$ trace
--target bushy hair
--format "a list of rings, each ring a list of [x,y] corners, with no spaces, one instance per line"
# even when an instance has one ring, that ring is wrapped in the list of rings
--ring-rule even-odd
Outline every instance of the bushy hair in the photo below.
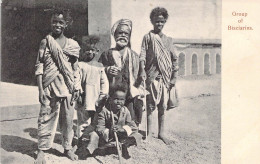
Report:
[[[93,49],[97,50],[96,46],[99,41],[100,41],[100,37],[96,35],[91,35],[87,36],[85,39],[84,37],[83,44],[85,48],[85,49],[90,50],[88,49]]]
[[[168,12],[165,8],[161,7],[157,7],[153,9],[150,14],[150,21],[151,19],[151,22],[154,17],[162,15],[167,21],[169,14],[168,16]]]
[[[127,91],[127,87],[121,84],[119,84],[115,85],[115,86],[110,88],[109,95],[111,97],[116,93],[114,92],[120,91],[126,93]]]
[[[71,14],[71,11],[69,9],[65,9],[60,7],[56,7],[52,9],[52,17],[58,15],[62,14],[64,18],[68,25],[70,25],[74,22],[73,21]]]

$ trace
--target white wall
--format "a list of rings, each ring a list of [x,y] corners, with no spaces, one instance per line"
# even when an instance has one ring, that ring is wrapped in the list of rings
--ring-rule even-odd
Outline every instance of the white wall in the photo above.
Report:
[[[133,21],[133,28],[131,41],[132,49],[139,53],[142,40],[143,36],[150,31],[152,27],[149,16],[152,9],[158,6],[164,7],[168,10],[169,18],[167,22],[163,31],[167,35],[175,38],[198,39],[221,39],[221,0],[112,0],[111,3],[111,26],[118,20],[123,18],[127,18]],[[112,37],[112,46],[114,46],[114,41]]]
[[[102,34],[106,34],[110,32],[111,22],[111,2],[108,0],[88,0],[88,22],[89,20],[88,29],[90,35],[96,34],[94,35]]]

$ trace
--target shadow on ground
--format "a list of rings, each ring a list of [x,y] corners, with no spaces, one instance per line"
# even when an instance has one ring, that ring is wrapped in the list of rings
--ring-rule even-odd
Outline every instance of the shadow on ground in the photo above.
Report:
[[[1,135],[1,148],[8,152],[16,152],[27,155],[35,159],[36,157],[37,144],[37,142],[32,141],[32,140],[16,136],[8,135]],[[24,129],[25,134],[26,133],[30,133],[29,134],[32,138],[37,139],[37,129],[33,128],[28,128]],[[46,152],[60,157],[63,156],[64,156],[63,153],[55,149],[51,149]],[[61,144],[62,144],[61,135],[62,134],[56,134],[55,136],[54,143]]]
[[[5,151],[12,152],[16,152],[20,153],[25,154],[33,158],[35,158],[36,157],[35,152],[36,149],[37,151],[37,143],[31,140],[23,138],[17,136],[7,135],[1,135],[1,149],[2,147]]]
[[[25,131],[23,132],[29,133],[30,136],[35,139],[38,139],[37,129],[33,128],[27,128],[23,130]],[[54,144],[55,143],[62,145],[62,138],[61,134],[55,134],[54,140]]]

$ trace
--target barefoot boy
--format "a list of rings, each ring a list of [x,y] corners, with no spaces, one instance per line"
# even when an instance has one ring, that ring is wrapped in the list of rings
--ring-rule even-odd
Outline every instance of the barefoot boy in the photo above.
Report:
[[[71,145],[73,137],[73,115],[74,111],[73,102],[77,99],[80,87],[80,81],[78,65],[77,65],[80,47],[77,42],[64,36],[63,32],[71,19],[68,12],[64,10],[55,10],[51,19],[51,26],[52,32],[44,38],[41,42],[36,63],[36,74],[39,92],[39,100],[41,104],[41,107],[38,120],[38,154],[35,163],[38,164],[46,163],[44,156],[44,152],[52,147],[53,142],[58,122],[60,126],[63,139],[64,154],[72,160],[77,160],[78,157],[75,155]]]
[[[172,49],[173,43],[172,38],[168,37],[161,32],[168,18],[168,11],[164,8],[158,7],[153,9],[150,15],[150,20],[153,25],[154,29],[144,36],[141,49],[140,60],[140,75],[143,80],[145,80],[147,75],[146,85],[147,89],[150,93],[147,97],[147,109],[148,131],[148,136],[151,137],[152,123],[152,112],[158,107],[158,131],[159,129],[158,138],[161,139],[165,144],[169,144],[170,142],[165,135],[165,112],[169,98],[169,90],[174,86],[177,68],[177,57],[174,53]]]

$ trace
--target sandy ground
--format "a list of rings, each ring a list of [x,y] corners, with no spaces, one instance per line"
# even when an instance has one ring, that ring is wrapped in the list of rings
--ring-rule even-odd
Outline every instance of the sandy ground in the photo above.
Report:
[[[129,148],[130,159],[122,161],[129,164],[140,163],[181,163],[216,164],[221,163],[221,114],[220,75],[213,75],[215,76],[180,78],[177,84],[178,91],[180,99],[180,104],[178,108],[172,109],[167,112],[167,137],[176,142],[167,146],[161,141],[156,138],[157,130],[157,112],[154,113],[154,128],[152,141],[146,142],[142,141],[142,144],[138,147],[134,146]],[[37,87],[29,87],[28,92],[28,96],[18,96],[17,97],[24,101],[28,99],[28,102],[16,102],[10,107],[11,100],[5,100],[7,105],[3,105],[0,109],[1,115],[1,120],[0,124],[1,130],[1,163],[6,164],[12,163],[16,164],[25,163],[33,163],[35,156],[35,151],[37,148],[37,115],[39,111],[39,105],[35,104],[37,101]],[[52,150],[46,154],[47,163],[80,163],[118,163],[118,159],[116,154],[110,154],[103,156],[96,156],[87,158],[87,160],[81,160],[73,162],[63,156],[61,142],[60,134],[57,133]],[[23,90],[25,86],[17,86],[10,85],[13,92]],[[4,93],[7,93],[9,97],[13,97],[5,87]],[[144,130],[144,125],[141,125],[140,129]],[[1,83],[1,93],[3,88]],[[31,99],[30,96],[36,96]],[[4,84],[6,86],[10,84]]]

